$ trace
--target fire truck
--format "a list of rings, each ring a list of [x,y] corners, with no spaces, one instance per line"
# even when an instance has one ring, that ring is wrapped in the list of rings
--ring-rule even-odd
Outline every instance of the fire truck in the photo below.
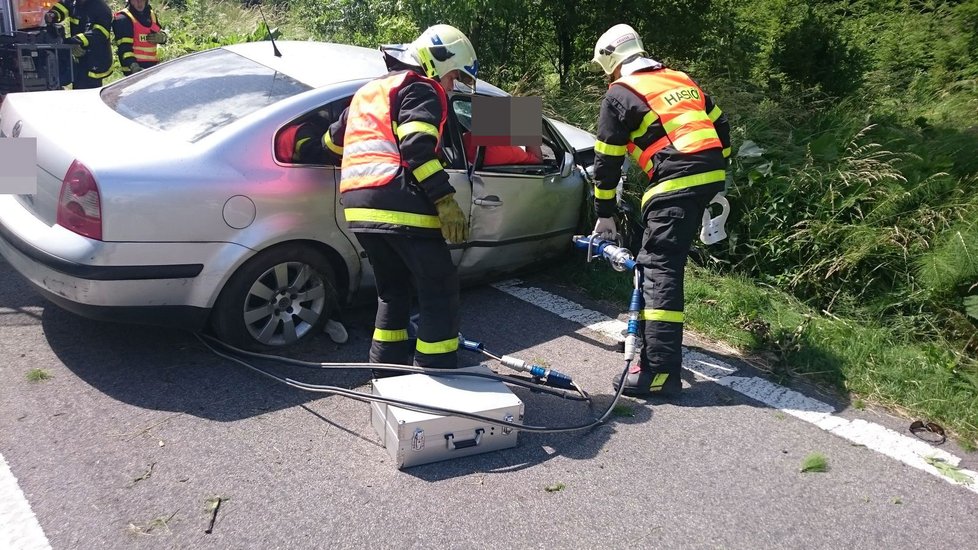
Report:
[[[70,83],[73,77],[72,70],[71,47],[63,44],[64,30],[61,25],[45,25],[44,15],[57,0],[0,0],[0,103],[7,93],[59,89]]]

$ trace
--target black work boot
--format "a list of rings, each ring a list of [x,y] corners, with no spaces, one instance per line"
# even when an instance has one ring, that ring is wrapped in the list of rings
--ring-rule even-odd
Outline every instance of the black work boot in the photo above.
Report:
[[[632,366],[625,378],[623,394],[627,396],[642,397],[652,397],[675,398],[680,396],[682,388],[680,376],[643,370],[638,366]],[[620,374],[614,379],[613,386],[616,392],[622,382]]]

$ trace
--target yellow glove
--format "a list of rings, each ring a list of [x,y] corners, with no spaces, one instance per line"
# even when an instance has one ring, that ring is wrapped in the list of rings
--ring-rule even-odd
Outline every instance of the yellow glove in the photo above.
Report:
[[[445,239],[452,243],[461,243],[468,239],[468,230],[464,215],[456,200],[454,198],[454,194],[449,194],[444,197],[435,203],[441,225],[441,230]]]
[[[85,52],[84,48],[81,45],[75,44],[71,46],[71,53],[74,58],[79,58],[83,56]]]
[[[160,32],[154,32],[146,35],[146,41],[152,44],[161,45],[167,43],[167,34]]]

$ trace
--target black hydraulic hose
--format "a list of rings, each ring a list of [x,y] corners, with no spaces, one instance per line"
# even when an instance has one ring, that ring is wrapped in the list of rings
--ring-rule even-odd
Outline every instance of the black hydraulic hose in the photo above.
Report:
[[[334,363],[305,361],[276,355],[260,353],[241,349],[205,334],[194,334],[199,339],[204,338],[239,354],[315,370],[339,370],[366,369],[399,372],[408,372],[433,376],[468,376],[496,380],[528,389],[534,392],[544,393],[572,401],[590,401],[590,396],[584,391],[575,385],[575,389],[579,395],[575,395],[564,390],[546,387],[527,379],[493,373],[474,372],[454,369],[437,369],[408,365],[384,363]]]
[[[387,404],[413,411],[444,416],[455,416],[506,427],[521,431],[540,433],[561,433],[587,430],[603,424],[614,408],[620,398],[625,387],[624,383],[620,384],[614,398],[602,415],[588,424],[562,427],[532,426],[497,419],[471,413],[378,396],[336,386],[308,384],[272,374],[241,359],[218,351],[197,334],[198,339],[216,355],[240,364],[261,375],[289,386],[306,391],[339,395],[363,402],[374,402]],[[403,365],[387,365],[393,370],[413,370],[420,367],[405,369]],[[621,377],[623,381],[630,367],[630,361],[627,361]],[[464,374],[459,372],[449,373],[442,371],[433,374]],[[369,367],[352,367],[355,368],[373,368],[374,364],[365,364]],[[422,369],[419,373],[428,370],[440,370],[438,369]],[[351,368],[349,367],[329,367],[333,368]],[[204,336],[209,339],[218,340]]]

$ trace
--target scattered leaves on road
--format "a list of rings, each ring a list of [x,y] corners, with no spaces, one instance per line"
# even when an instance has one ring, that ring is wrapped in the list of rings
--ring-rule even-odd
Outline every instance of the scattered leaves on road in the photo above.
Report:
[[[820,453],[810,453],[803,461],[801,467],[800,472],[804,473],[817,472],[824,472],[828,471],[828,465],[827,458]]]
[[[30,382],[36,383],[51,379],[53,376],[45,370],[39,368],[35,368],[30,370],[26,374],[26,379]]]
[[[210,516],[208,526],[204,533],[212,534],[218,511],[223,501],[227,500],[226,498],[219,496],[215,496],[206,500],[206,508]]]
[[[899,505],[903,503],[902,498],[900,497],[894,497],[892,501],[893,503],[894,504]]]
[[[178,510],[167,516],[160,516],[142,525],[141,524],[129,523],[128,527],[130,532],[137,535],[154,535],[161,531],[170,532],[169,523],[176,515],[180,511]]]
[[[148,470],[138,477],[134,478],[132,481],[132,486],[139,482],[148,479],[152,474],[155,467],[156,462],[152,462],[149,466]]]
[[[941,474],[956,482],[970,486],[974,481],[971,476],[961,471],[959,467],[953,465],[940,458],[933,456],[925,457],[926,462],[937,469]]]
[[[565,484],[559,482],[554,484],[548,485],[545,489],[545,491],[551,493],[556,492],[560,492],[566,488]]]

